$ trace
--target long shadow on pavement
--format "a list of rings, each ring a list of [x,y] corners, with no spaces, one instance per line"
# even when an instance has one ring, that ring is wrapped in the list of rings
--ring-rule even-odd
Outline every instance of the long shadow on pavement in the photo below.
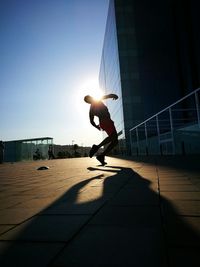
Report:
[[[159,267],[164,266],[196,266],[200,239],[197,231],[179,216],[169,200],[160,197],[156,180],[145,178],[139,175],[130,168],[109,166],[100,168],[89,168],[92,177],[79,182],[73,186],[55,202],[35,216],[0,236],[2,252],[0,262],[0,266],[29,266],[49,266],[53,267],[70,266],[76,267],[83,266],[136,266],[140,267],[147,266]],[[95,172],[99,173],[93,176]]]

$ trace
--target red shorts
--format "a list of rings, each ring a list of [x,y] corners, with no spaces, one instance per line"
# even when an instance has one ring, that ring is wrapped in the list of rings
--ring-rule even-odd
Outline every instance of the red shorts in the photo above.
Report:
[[[108,120],[101,121],[100,124],[100,128],[106,132],[109,136],[115,132],[116,132],[116,129],[114,123],[111,119],[106,119]]]

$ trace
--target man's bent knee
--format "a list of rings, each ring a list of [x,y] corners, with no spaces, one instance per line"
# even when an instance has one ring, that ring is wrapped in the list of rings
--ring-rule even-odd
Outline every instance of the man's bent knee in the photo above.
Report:
[[[110,135],[110,136],[112,140],[112,142],[117,144],[118,142],[118,137],[117,132],[115,132]]]

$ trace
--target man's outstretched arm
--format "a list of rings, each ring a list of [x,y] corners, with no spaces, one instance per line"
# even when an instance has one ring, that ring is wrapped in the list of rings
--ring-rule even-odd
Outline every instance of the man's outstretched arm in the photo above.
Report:
[[[118,98],[119,97],[115,94],[107,94],[109,95],[104,95],[102,98],[102,100],[112,98],[113,100],[117,100]]]

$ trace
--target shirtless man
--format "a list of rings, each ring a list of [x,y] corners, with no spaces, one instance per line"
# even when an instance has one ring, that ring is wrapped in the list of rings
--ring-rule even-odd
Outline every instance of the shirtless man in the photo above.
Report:
[[[102,154],[101,154],[96,157],[99,162],[103,165],[105,165],[106,164],[105,159],[105,155],[107,155],[113,148],[113,147],[117,145],[118,141],[118,137],[116,129],[114,123],[111,119],[110,114],[107,107],[106,106],[101,100],[107,99],[111,98],[114,100],[118,99],[118,96],[114,94],[110,94],[103,96],[100,100],[96,100],[90,96],[88,95],[84,97],[84,101],[89,104],[91,105],[90,108],[89,115],[90,119],[90,123],[96,128],[99,130],[103,130],[109,135],[98,145],[93,145],[90,151],[89,156],[92,158],[95,153],[99,150],[99,148],[107,144],[109,144]],[[97,116],[99,119],[99,125],[96,125],[94,121],[94,116]]]

